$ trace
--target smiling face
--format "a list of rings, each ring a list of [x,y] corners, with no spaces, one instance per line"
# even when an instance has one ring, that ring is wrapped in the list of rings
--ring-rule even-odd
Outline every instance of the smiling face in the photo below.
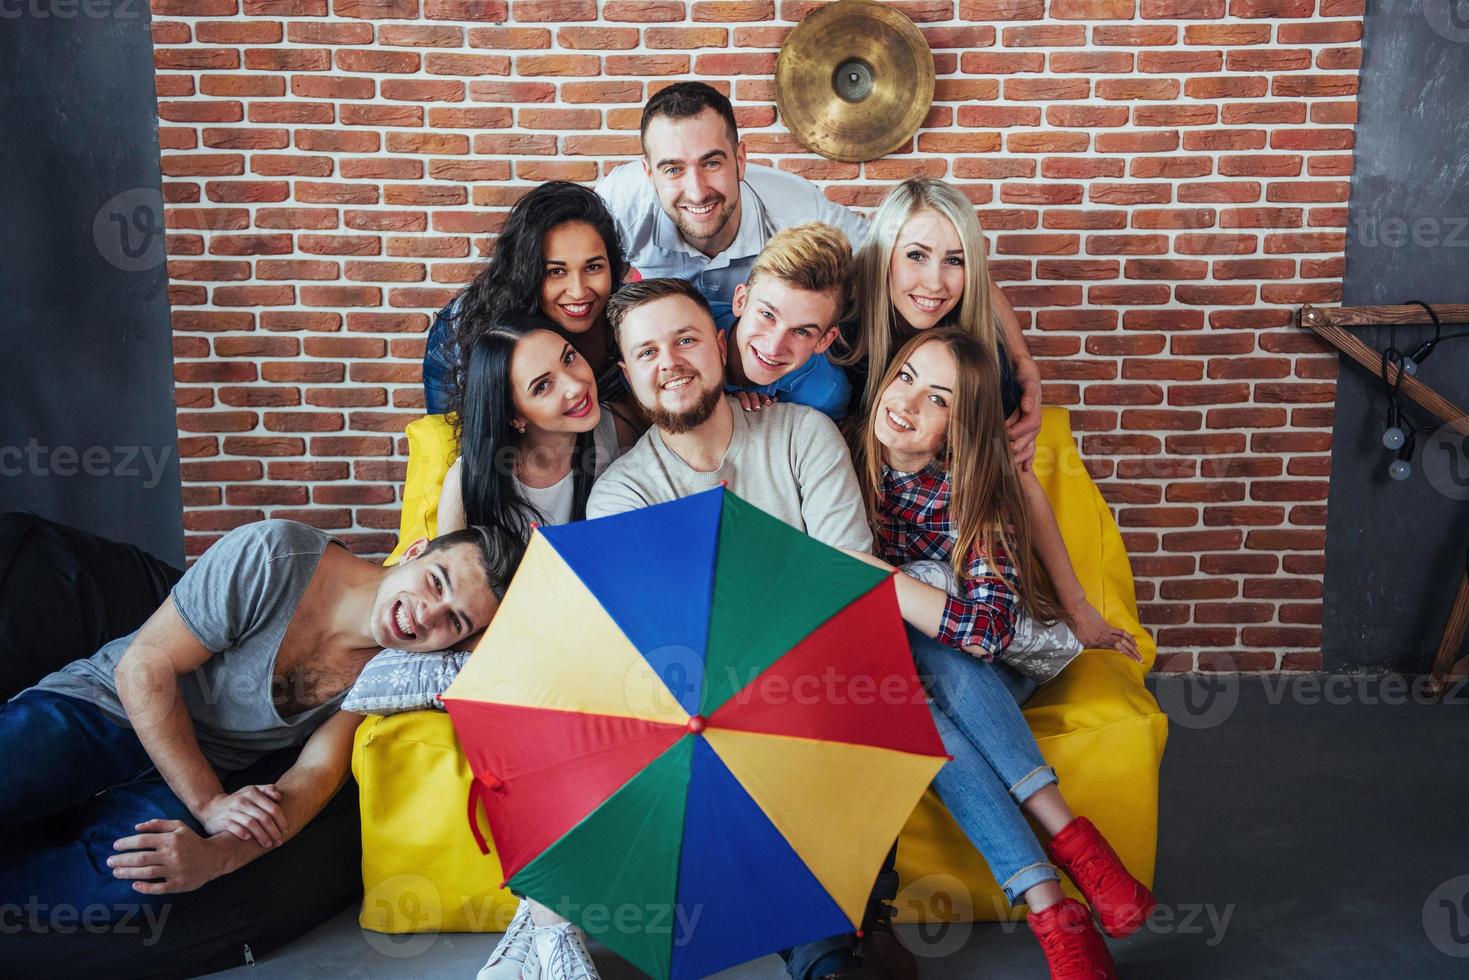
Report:
[[[529,332],[517,342],[511,361],[510,381],[515,411],[513,423],[517,429],[534,427],[543,431],[580,433],[594,429],[600,420],[600,409],[597,398],[595,376],[590,366],[562,336],[544,329]]]
[[[953,311],[962,298],[965,284],[965,260],[962,242],[952,222],[937,211],[925,208],[914,213],[900,229],[889,265],[889,290],[892,304],[901,319],[916,331],[933,328]]]
[[[619,330],[624,372],[629,386],[641,407],[660,430],[674,434],[688,431],[706,422],[723,396],[726,349],[724,336],[717,331],[708,312],[687,296],[670,295],[644,303],[626,313]]]
[[[883,448],[884,461],[899,471],[912,472],[922,468],[940,452],[947,436],[957,372],[955,358],[945,343],[927,342],[917,347],[902,365],[893,381],[881,392],[873,421],[875,437]]]
[[[739,318],[734,330],[734,341],[744,379],[751,385],[768,385],[802,366],[814,355],[827,351],[837,336],[838,298],[832,294],[798,289],[773,276],[761,276],[751,283],[736,286],[731,310]]]
[[[543,313],[561,328],[570,333],[581,333],[590,329],[600,318],[614,287],[606,246],[597,230],[585,222],[567,222],[550,229],[543,241],[545,276],[541,284],[540,306]]]
[[[466,544],[425,553],[428,541],[423,538],[406,551],[401,562],[384,576],[375,597],[370,625],[375,643],[383,648],[417,652],[434,652],[451,648],[485,627],[500,605],[492,591],[475,545]]]
[[[739,226],[740,186],[745,164],[744,142],[733,143],[727,123],[711,108],[695,116],[678,120],[662,115],[650,121],[643,135],[644,165],[663,210],[678,228],[681,235],[691,246],[709,255],[717,254],[733,240]]]

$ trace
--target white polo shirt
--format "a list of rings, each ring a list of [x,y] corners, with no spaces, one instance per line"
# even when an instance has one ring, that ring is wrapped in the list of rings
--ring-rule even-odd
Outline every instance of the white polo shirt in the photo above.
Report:
[[[689,279],[710,302],[732,303],[734,288],[747,280],[751,266],[768,239],[781,229],[811,221],[823,221],[844,230],[855,251],[866,237],[868,222],[845,207],[829,201],[815,184],[796,174],[754,164],[747,165],[741,188],[741,214],[739,231],[727,249],[711,259],[685,241],[672,220],[663,211],[641,161],[628,162],[611,171],[595,188],[606,204],[622,236],[630,266],[645,278],[674,277]]]

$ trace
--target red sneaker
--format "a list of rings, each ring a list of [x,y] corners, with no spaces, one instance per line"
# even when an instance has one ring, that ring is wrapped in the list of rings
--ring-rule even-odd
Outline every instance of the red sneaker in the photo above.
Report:
[[[1030,912],[1027,917],[1028,925],[1041,945],[1049,967],[1051,980],[1116,980],[1117,974],[1113,960],[1085,905],[1073,898],[1066,898],[1041,912]]]
[[[1104,931],[1113,938],[1124,938],[1140,928],[1156,905],[1156,900],[1150,890],[1128,872],[1117,854],[1091,822],[1086,817],[1077,817],[1050,841],[1048,851],[1054,861],[1071,879],[1097,913]]]

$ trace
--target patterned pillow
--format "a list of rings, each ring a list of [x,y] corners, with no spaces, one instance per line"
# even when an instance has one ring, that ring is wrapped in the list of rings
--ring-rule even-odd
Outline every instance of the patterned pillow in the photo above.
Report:
[[[437,697],[453,682],[469,655],[469,651],[445,651],[438,653],[417,653],[384,649],[367,664],[344,701],[342,708],[356,713],[384,715],[433,708],[444,710]]]

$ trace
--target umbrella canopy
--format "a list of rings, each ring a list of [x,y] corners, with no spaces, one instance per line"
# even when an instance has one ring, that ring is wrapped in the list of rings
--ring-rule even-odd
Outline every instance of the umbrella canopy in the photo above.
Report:
[[[701,976],[773,951],[857,928],[881,861],[946,757],[914,670],[892,584],[883,572],[811,539],[720,488],[690,497],[628,513],[536,531],[507,595],[480,644],[443,698],[473,771],[485,788],[486,812],[509,887],[559,912],[655,978]]]

